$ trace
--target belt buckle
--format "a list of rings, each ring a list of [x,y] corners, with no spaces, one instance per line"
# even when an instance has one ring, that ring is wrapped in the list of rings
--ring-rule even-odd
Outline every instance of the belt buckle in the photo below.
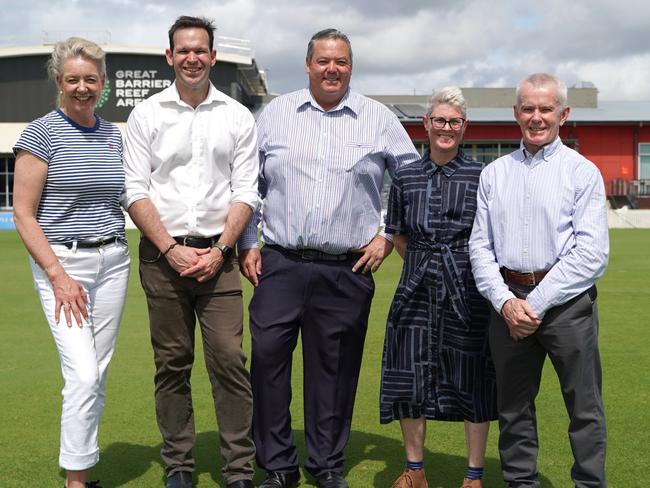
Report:
[[[299,251],[299,256],[303,259],[310,261],[312,261],[317,260],[320,254],[320,252],[312,249],[303,249]]]
[[[538,283],[536,281],[535,273],[531,271],[531,272],[522,273],[526,278],[528,282],[528,286],[536,286]]]

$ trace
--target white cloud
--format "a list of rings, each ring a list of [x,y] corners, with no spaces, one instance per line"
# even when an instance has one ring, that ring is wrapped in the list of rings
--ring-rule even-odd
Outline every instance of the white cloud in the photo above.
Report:
[[[292,0],[189,0],[181,4],[171,0],[137,2],[133,0],[35,0],[29,2],[10,0],[2,4],[12,15],[0,16],[0,46],[39,44],[44,31],[66,35],[79,34],[93,37],[109,30],[112,43],[167,46],[166,32],[173,20],[180,14],[204,15],[215,19],[219,35],[251,39],[258,64],[268,70],[272,91],[283,92],[305,86],[304,59],[307,41],[314,32],[326,27],[337,27],[350,35],[355,55],[353,85],[366,93],[429,93],[432,88],[452,84],[464,86],[512,86],[526,73],[545,70],[557,73],[570,84],[583,80],[595,82],[602,99],[650,99],[650,30],[646,27],[650,12],[650,3],[644,0],[628,0],[623,4],[606,0],[551,0],[536,5],[510,0],[496,2],[489,0],[450,1],[412,0],[405,2],[390,0],[331,0],[327,3]]]

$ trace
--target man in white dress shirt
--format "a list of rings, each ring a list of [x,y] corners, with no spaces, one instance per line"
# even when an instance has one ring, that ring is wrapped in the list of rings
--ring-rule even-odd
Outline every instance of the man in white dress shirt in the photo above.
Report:
[[[216,90],[209,80],[210,69],[217,62],[213,48],[214,26],[207,19],[182,16],[169,30],[170,47],[166,52],[166,59],[177,75],[173,85],[136,106],[128,120],[125,147],[128,207],[130,216],[143,234],[140,245],[140,275],[148,304],[151,336],[156,367],[155,390],[157,420],[163,438],[162,457],[166,467],[168,488],[192,487],[193,455],[195,436],[190,380],[194,356],[194,331],[197,318],[200,325],[206,363],[218,420],[221,449],[225,462],[222,472],[229,488],[252,488],[254,447],[250,434],[252,410],[251,388],[242,347],[243,307],[238,265],[232,258],[233,247],[256,207],[258,165],[255,124],[250,112],[236,101]]]

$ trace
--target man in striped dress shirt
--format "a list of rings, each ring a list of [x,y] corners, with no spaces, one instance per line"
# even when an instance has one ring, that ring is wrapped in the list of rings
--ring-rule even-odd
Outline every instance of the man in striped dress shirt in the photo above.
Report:
[[[282,488],[295,486],[299,478],[297,452],[293,440],[290,415],[292,354],[301,333],[304,363],[304,409],[307,456],[305,467],[321,488],[347,487],[343,476],[343,450],[349,437],[354,400],[374,285],[372,274],[392,249],[392,243],[383,233],[379,233],[381,209],[380,191],[386,169],[392,174],[397,166],[420,158],[398,118],[382,105],[349,89],[353,58],[348,38],[338,30],[328,29],[315,34],[308,45],[306,64],[310,87],[274,99],[257,119],[260,162],[260,193],[264,203],[261,232],[264,248],[257,250],[257,225],[261,216],[255,216],[239,243],[242,272],[256,287],[249,309],[252,342],[253,430],[258,465],[268,472],[261,488]]]
[[[566,84],[551,75],[540,73],[528,76],[519,83],[514,114],[522,133],[521,149],[490,163],[481,174],[476,217],[470,242],[470,256],[477,287],[493,306],[490,341],[497,377],[500,432],[499,447],[504,478],[510,487],[538,487],[537,466],[538,443],[534,400],[539,389],[543,365],[548,354],[558,376],[570,421],[568,432],[574,459],[571,475],[576,487],[606,487],[605,469],[606,429],[601,390],[601,371],[598,347],[598,325],[595,281],[605,272],[609,250],[607,219],[603,179],[595,165],[562,143],[558,134],[569,113]]]

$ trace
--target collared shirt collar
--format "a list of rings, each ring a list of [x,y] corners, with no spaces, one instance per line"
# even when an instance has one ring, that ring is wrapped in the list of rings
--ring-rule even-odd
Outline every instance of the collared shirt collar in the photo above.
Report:
[[[360,107],[360,99],[357,93],[348,88],[343,97],[335,107],[327,112],[333,112],[341,110],[347,107],[350,110],[356,115],[359,113]],[[318,109],[324,111],[320,105],[313,96],[310,89],[306,88],[301,91],[298,98],[298,103],[296,108],[299,109],[305,105],[309,104]]]
[[[160,101],[162,103],[171,102],[183,106],[190,106],[182,100],[175,81],[168,89],[162,91]],[[199,105],[200,106],[213,103],[226,102],[227,96],[215,88],[213,84],[209,81],[209,90],[207,96]]]
[[[428,178],[430,178],[437,172],[442,172],[446,177],[450,178],[462,164],[462,162],[465,157],[462,151],[460,148],[456,157],[444,165],[436,165],[430,158],[430,150],[426,151],[421,161]]]
[[[532,161],[539,161],[542,159],[548,161],[560,148],[563,144],[559,136],[554,140],[554,141],[544,146],[534,155],[530,154],[526,149],[522,138],[520,145],[519,153],[515,155],[517,159],[523,162],[528,158]]]

